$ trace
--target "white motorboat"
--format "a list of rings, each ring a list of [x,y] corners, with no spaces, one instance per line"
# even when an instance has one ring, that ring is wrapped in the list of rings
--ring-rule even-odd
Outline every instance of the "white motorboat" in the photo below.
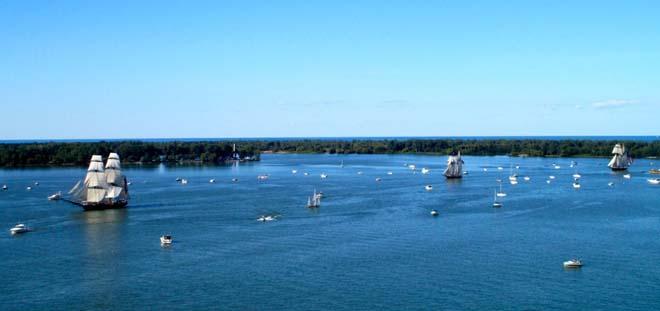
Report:
[[[293,173],[291,174],[297,174],[298,171],[294,169],[295,170],[290,171]]]
[[[546,180],[546,183],[549,184],[551,183],[551,180]]]
[[[614,186],[614,182],[609,182],[608,185],[609,186],[611,187]]]
[[[426,185],[425,188],[426,191],[432,191],[433,189],[432,185]]]
[[[8,186],[7,185],[3,185],[2,188],[3,192],[4,191],[8,190]]]
[[[417,167],[413,164],[409,165],[408,164],[408,168],[412,170],[415,170],[416,168]]]
[[[625,174],[624,173],[623,178],[627,179],[631,179],[631,174]]]
[[[512,179],[514,180],[510,180],[510,184],[513,185],[517,185],[518,183],[517,179]]]
[[[320,175],[321,180],[322,179],[326,179],[328,176],[327,174],[323,173]]]
[[[380,182],[382,179],[379,177],[375,179],[377,181],[375,182]]]
[[[181,182],[180,183],[184,185],[187,184],[188,184],[188,180],[186,179],[181,179]]]
[[[34,185],[37,186],[39,185],[39,182],[34,182]]]
[[[263,215],[258,218],[257,217],[257,221],[263,222],[267,222],[275,220],[275,216],[269,215]]]
[[[554,175],[550,175],[549,178],[550,179],[552,180],[556,178],[555,177]]]
[[[308,172],[304,172],[303,174],[304,176],[308,176],[310,174]]]
[[[31,191],[32,189],[32,187],[31,186],[27,186],[26,189],[27,191]]]
[[[56,192],[58,193],[53,194],[49,196],[48,195],[48,200],[60,200],[61,198],[61,192]]]
[[[660,178],[654,178],[650,179],[647,179],[648,182],[652,184],[656,184],[654,185],[660,184]]]
[[[160,237],[161,246],[162,245],[171,245],[173,243],[173,239],[171,235],[164,235]]]
[[[211,179],[210,178],[209,183],[215,183],[216,180],[215,179]]]
[[[468,171],[464,171],[463,174],[463,175],[467,175],[470,173]]]
[[[579,268],[583,266],[581,260],[577,259],[573,259],[563,262],[564,269],[565,268]]]
[[[387,174],[388,175],[393,175],[393,172],[392,171],[388,171]]]
[[[581,175],[577,173],[576,173],[572,175],[573,177],[573,178],[577,179],[581,178]]]
[[[439,215],[439,212],[438,211],[434,209],[435,210],[431,210],[430,215],[431,213],[431,216],[435,217]]]
[[[175,181],[180,182],[181,182],[182,178],[178,177],[175,179]]]
[[[497,169],[501,171],[502,169],[503,171],[503,167],[499,166],[501,167],[497,167]]]
[[[489,170],[487,168],[483,168],[483,171],[486,172]]]
[[[559,169],[562,167],[560,166],[555,164],[554,166],[553,164],[554,169]]]
[[[523,176],[524,181],[530,181],[530,177],[529,176],[525,176],[524,178]]]
[[[577,189],[581,188],[581,186],[578,180],[579,179],[575,179],[572,185],[573,187],[573,188]]]
[[[9,230],[12,235],[19,234],[28,232],[31,230],[24,224],[18,224]]]
[[[427,174],[431,171],[430,170],[426,168],[422,168],[421,171],[422,174]]]

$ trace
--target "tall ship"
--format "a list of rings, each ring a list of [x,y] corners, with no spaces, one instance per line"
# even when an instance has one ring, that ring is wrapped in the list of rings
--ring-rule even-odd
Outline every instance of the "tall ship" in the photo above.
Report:
[[[97,210],[117,208],[124,208],[128,203],[128,183],[126,178],[122,173],[120,159],[118,153],[110,153],[104,168],[101,155],[93,155],[90,162],[85,178],[77,183],[69,192],[71,196],[70,202],[80,206],[86,210]]]
[[[632,158],[628,154],[623,144],[616,144],[612,151],[613,157],[609,163],[608,166],[614,171],[626,170],[632,163]]]
[[[447,179],[456,178],[461,178],[463,174],[462,167],[464,162],[461,158],[460,151],[457,153],[453,152],[453,153],[449,155],[447,162],[447,167],[443,174]]]

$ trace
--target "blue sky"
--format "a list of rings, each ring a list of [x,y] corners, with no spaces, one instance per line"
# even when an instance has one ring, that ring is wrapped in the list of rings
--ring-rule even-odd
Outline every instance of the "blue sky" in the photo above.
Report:
[[[362,136],[602,135],[660,135],[660,2],[648,1],[425,1],[0,1],[0,139],[69,138]]]

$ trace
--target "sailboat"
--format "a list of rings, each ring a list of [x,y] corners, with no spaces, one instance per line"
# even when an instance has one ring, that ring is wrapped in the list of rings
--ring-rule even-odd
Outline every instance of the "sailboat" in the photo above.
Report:
[[[499,208],[502,207],[502,203],[497,200],[498,196],[498,194],[496,190],[493,192],[495,192],[494,197],[494,201],[492,206],[495,208]]]
[[[515,174],[513,171],[513,167],[511,165],[510,170],[510,176],[508,177],[510,182],[513,184],[517,184],[518,171],[517,173],[517,171],[519,166],[517,166]]]
[[[500,182],[500,188],[499,192],[496,193],[496,196],[499,197],[505,197],[507,194],[502,191],[502,183],[500,180],[499,184]]]
[[[462,166],[464,162],[461,158],[460,151],[457,153],[453,153],[449,155],[447,162],[447,167],[444,173],[445,177],[449,179],[457,178],[461,178],[463,174]]]
[[[314,192],[312,196],[308,197],[307,207],[310,208],[316,208],[320,207],[321,203],[321,194],[317,193],[315,189]]]
[[[122,175],[119,156],[115,153],[110,153],[104,169],[101,155],[93,155],[90,162],[86,175],[83,181],[79,181],[69,192],[71,196],[70,202],[79,205],[86,210],[98,210],[125,207],[128,203],[128,187],[126,177]]]
[[[573,184],[573,188],[578,189],[582,186],[580,184],[579,182],[579,178],[575,178]]]
[[[623,144],[615,144],[615,145],[612,151],[613,157],[609,163],[608,166],[614,171],[626,170],[632,163],[632,158],[628,154]]]

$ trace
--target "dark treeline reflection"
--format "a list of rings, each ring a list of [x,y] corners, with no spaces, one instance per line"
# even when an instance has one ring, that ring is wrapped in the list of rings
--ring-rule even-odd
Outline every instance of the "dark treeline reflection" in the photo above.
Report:
[[[609,156],[615,143],[624,143],[633,157],[645,157],[658,156],[660,152],[660,141],[610,141],[576,140],[496,139],[421,139],[399,140],[311,140],[258,141],[237,141],[240,157],[258,157],[261,152],[317,153],[342,154],[432,153],[445,154],[458,150],[467,155],[477,155],[481,156],[500,155],[557,156],[566,157],[585,156],[602,157]],[[233,156],[233,142],[228,141],[224,142],[159,142],[124,141],[118,142],[42,143],[0,144],[0,166],[55,165],[85,165],[93,153],[105,156],[112,151],[120,154],[124,162],[133,163],[189,162],[218,163],[231,160]]]

